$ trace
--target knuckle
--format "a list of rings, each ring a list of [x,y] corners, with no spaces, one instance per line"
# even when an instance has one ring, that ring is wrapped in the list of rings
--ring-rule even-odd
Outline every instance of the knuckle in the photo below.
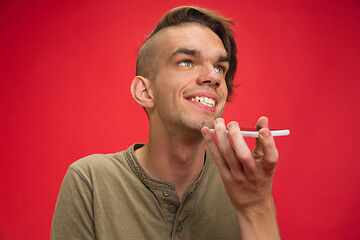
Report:
[[[209,149],[210,154],[215,162],[216,162],[220,160],[218,156],[217,152],[212,149]]]
[[[256,159],[260,159],[264,157],[264,153],[262,152],[253,152],[253,157]]]
[[[234,181],[240,184],[243,184],[245,181],[244,177],[238,174],[237,174],[233,175],[233,177]]]
[[[275,167],[277,165],[278,161],[277,159],[269,159],[267,162],[269,163],[267,164],[273,167]]]
[[[268,161],[273,163],[277,163],[279,158],[279,152],[276,150],[272,152],[271,157],[268,158]]]
[[[233,181],[233,179],[230,174],[228,175],[222,175],[221,178],[222,176],[222,181],[226,184],[231,184]]]
[[[237,157],[243,162],[248,162],[253,160],[253,157],[251,153],[237,153]]]
[[[231,146],[232,145],[225,145],[221,148],[221,152],[225,158],[229,158],[230,157],[233,150]]]
[[[247,179],[251,184],[255,184],[259,182],[259,178],[258,175],[254,174],[250,174],[252,175],[248,175]]]
[[[276,167],[278,162],[278,158],[276,157],[270,157],[272,158],[267,158],[266,160],[265,169],[268,170],[274,170]]]

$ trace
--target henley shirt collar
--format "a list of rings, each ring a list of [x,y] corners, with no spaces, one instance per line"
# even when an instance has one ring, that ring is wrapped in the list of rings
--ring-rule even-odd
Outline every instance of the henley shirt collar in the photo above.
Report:
[[[138,177],[147,187],[155,189],[162,189],[165,187],[167,187],[172,190],[175,191],[175,186],[173,183],[161,180],[156,179],[152,177],[148,174],[146,172],[137,159],[135,155],[135,150],[136,150],[144,146],[145,145],[140,143],[136,143],[129,147],[128,151],[126,151],[126,159],[129,165],[134,172]],[[205,154],[205,162],[200,174],[196,181],[190,187],[186,193],[190,193],[195,190],[196,186],[201,183],[202,175],[207,173],[209,167],[209,163],[211,160],[209,156],[210,156],[208,149],[206,147]]]

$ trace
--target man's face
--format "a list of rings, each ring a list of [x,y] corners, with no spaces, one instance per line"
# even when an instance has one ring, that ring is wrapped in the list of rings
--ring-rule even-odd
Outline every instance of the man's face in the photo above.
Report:
[[[224,110],[228,92],[225,80],[225,76],[229,66],[227,54],[220,38],[210,29],[202,25],[194,23],[187,23],[179,26],[175,26],[167,28],[158,33],[158,38],[159,54],[155,61],[158,61],[158,72],[154,80],[152,88],[155,100],[155,111],[157,124],[177,129],[191,129],[199,132],[203,126],[212,127],[215,119],[221,116]]]

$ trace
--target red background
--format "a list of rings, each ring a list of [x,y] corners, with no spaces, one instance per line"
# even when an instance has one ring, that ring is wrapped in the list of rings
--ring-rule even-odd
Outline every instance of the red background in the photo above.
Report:
[[[0,134],[1,144],[0,185],[0,239],[49,239],[52,216],[59,188],[68,165],[87,154],[117,152],[136,142],[146,142],[148,128],[147,119],[142,109],[132,99],[129,89],[135,70],[136,54],[144,39],[167,10],[178,5],[193,4],[218,10],[235,21],[239,63],[234,100],[227,107],[224,117],[227,121],[238,120],[242,126],[253,126],[259,116],[264,115],[270,117],[270,125],[276,128],[290,128],[291,136],[276,138],[281,156],[274,181],[274,196],[277,207],[279,225],[284,239],[360,239],[359,174],[360,165],[358,147],[360,113],[359,109],[360,77],[360,1],[308,0],[247,0],[157,1],[64,1],[4,1],[0,3]]]

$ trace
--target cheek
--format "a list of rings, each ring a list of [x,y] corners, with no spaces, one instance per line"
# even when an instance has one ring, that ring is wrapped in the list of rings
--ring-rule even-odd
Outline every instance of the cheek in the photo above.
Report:
[[[157,82],[157,83],[154,89],[155,100],[158,104],[158,106],[170,105],[169,104],[169,103],[174,102],[174,97],[175,99],[178,95],[179,91],[179,86],[169,78],[167,81]]]
[[[196,83],[196,78],[197,76],[195,71],[176,71],[172,69],[168,70],[170,71],[162,71],[161,75],[158,75],[158,77],[155,82],[156,86],[156,94],[166,95],[169,100],[173,97],[176,98],[181,96],[184,90],[188,87],[192,87],[193,84]],[[225,86],[224,90],[221,90],[226,92],[226,93],[223,94],[227,94],[227,88]]]
[[[191,85],[194,81],[193,80],[193,75],[189,74],[190,73],[178,72],[177,74],[169,75],[166,85],[166,89],[174,94],[181,95],[182,91],[187,87]]]
[[[224,82],[225,83],[221,85],[218,90],[225,99],[227,98],[228,94],[228,89],[226,83]]]

